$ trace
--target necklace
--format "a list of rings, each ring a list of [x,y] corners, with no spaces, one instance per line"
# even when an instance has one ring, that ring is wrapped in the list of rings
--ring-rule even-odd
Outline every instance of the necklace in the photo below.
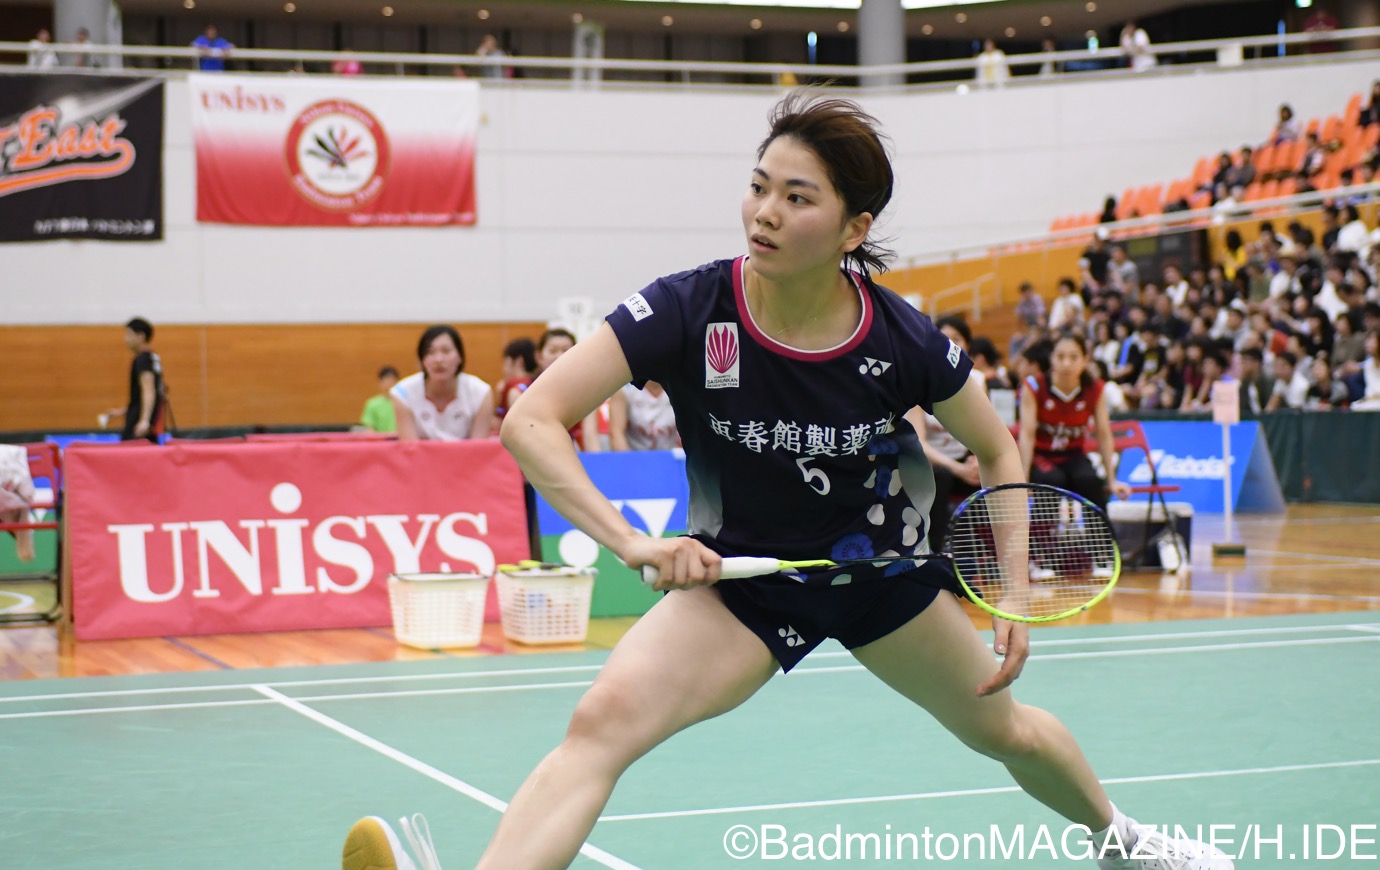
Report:
[[[789,331],[797,334],[813,325],[819,320],[820,312],[816,312],[799,324],[784,323],[784,319],[771,314],[765,296],[756,282],[752,281],[748,285],[748,289],[754,292],[758,300],[761,313],[782,324],[778,329],[771,333],[774,338],[779,338]]]

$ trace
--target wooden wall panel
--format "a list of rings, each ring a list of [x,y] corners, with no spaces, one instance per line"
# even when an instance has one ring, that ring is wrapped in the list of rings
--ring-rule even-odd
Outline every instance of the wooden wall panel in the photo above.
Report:
[[[390,363],[405,375],[417,370],[416,343],[427,324],[155,325],[154,347],[163,361],[174,413],[179,427],[321,424],[347,424],[356,420],[364,402],[375,389],[377,368]],[[123,327],[113,326],[0,326],[0,357],[6,361],[0,380],[0,430],[94,429],[99,412],[127,403],[129,356],[122,343]],[[466,371],[492,383],[500,377],[502,347],[519,336],[539,337],[546,324],[520,322],[457,324],[466,346]]]

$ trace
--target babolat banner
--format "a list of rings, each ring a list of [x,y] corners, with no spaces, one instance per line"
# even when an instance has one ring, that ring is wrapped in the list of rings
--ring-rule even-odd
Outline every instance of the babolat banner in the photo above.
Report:
[[[161,79],[67,74],[16,74],[0,76],[0,242],[60,239],[95,239],[117,241],[149,241],[163,238],[162,191],[162,147],[164,116],[164,89]]]

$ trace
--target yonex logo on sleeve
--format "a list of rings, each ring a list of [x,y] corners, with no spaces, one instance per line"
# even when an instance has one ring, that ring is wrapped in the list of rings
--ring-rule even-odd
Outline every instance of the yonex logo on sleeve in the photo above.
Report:
[[[948,353],[946,358],[952,367],[957,368],[961,358],[961,351],[954,341],[950,340]]]
[[[640,293],[634,293],[622,303],[630,312],[633,316],[635,321],[639,321],[652,315],[653,311],[651,307]]]

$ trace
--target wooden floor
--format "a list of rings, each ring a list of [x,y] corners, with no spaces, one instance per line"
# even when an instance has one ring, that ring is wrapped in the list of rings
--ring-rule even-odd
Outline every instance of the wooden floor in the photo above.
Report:
[[[1068,624],[1119,623],[1345,611],[1380,610],[1380,506],[1292,505],[1285,515],[1239,517],[1233,536],[1225,535],[1221,516],[1199,516],[1194,521],[1192,565],[1185,573],[1126,570],[1112,598]],[[498,625],[487,626],[483,643],[475,650],[438,653],[410,649],[397,644],[386,628],[162,638],[79,643],[54,627],[11,628],[0,632],[0,680],[308,665],[611,648],[634,619],[594,620],[586,645],[527,647],[505,641]],[[1237,564],[1212,564],[1211,544],[1230,539],[1247,545],[1247,559]],[[974,622],[988,628],[989,621],[974,609]]]

